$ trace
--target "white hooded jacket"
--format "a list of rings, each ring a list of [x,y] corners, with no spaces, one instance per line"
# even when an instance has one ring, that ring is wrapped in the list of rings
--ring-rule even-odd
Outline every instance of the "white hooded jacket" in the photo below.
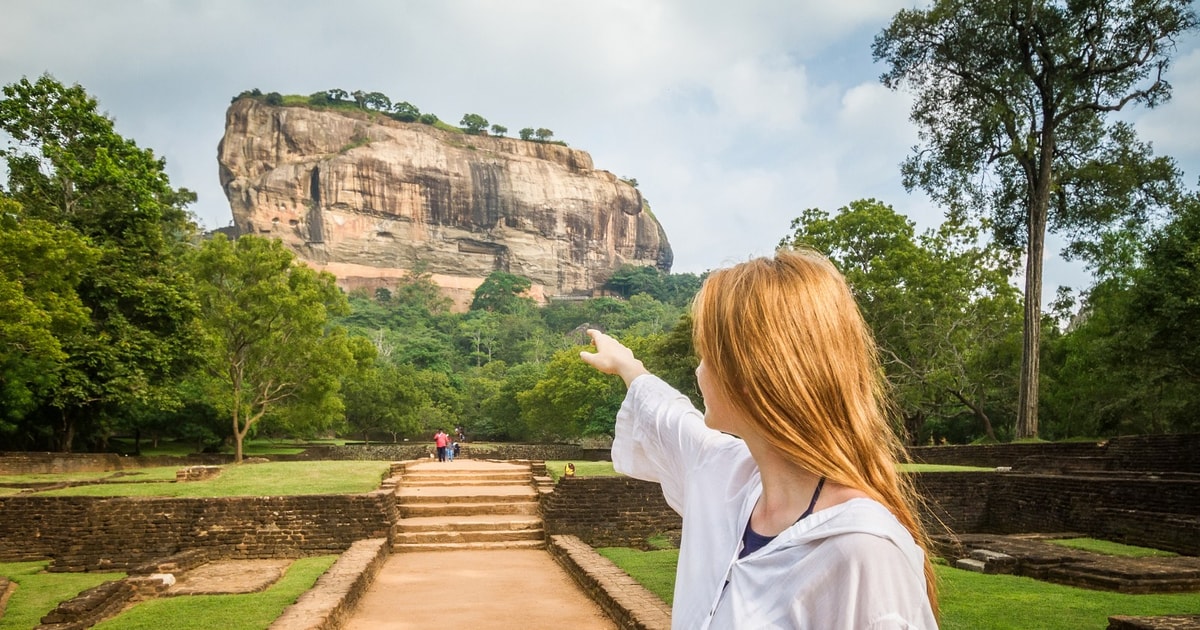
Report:
[[[616,471],[661,485],[668,504],[683,516],[683,531],[674,595],[672,627],[678,629],[730,628],[777,629],[933,629],[937,628],[925,590],[924,555],[909,533],[883,505],[868,499],[855,499],[818,511],[785,530],[764,547],[738,560],[742,535],[762,490],[758,468],[742,440],[708,428],[690,401],[657,377],[643,374],[633,382],[618,414],[612,454]]]

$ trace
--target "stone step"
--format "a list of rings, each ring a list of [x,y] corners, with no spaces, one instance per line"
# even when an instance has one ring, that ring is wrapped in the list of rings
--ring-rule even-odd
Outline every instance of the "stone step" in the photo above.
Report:
[[[530,486],[528,475],[520,479],[433,479],[426,481],[423,480],[419,481],[407,480],[403,482],[403,487],[451,487],[474,486],[482,486],[486,487],[497,486],[501,487],[505,486],[518,487]]]
[[[529,471],[494,472],[448,471],[444,473],[430,472],[407,472],[402,478],[405,484],[417,482],[442,481],[462,481],[466,482],[487,481],[508,481],[529,483],[532,475]]]
[[[491,503],[522,502],[536,500],[537,494],[535,489],[529,486],[513,487],[490,487],[486,488],[472,487],[467,488],[447,487],[429,488],[404,486],[397,490],[396,495],[398,504],[425,503]]]
[[[405,503],[397,506],[400,516],[405,519],[411,518],[445,516],[475,516],[493,514],[508,514],[539,515],[539,504],[533,500],[526,502],[475,503]]]
[[[404,469],[405,476],[421,476],[473,477],[482,478],[495,475],[502,476],[509,476],[519,474],[532,475],[532,470],[530,466],[510,465],[497,465],[486,467],[427,464],[418,466],[411,466]]]
[[[439,531],[396,533],[393,540],[393,545],[492,542],[522,541],[535,540],[540,541],[544,539],[544,530],[539,529],[484,531]]]
[[[545,549],[545,540],[524,540],[522,541],[488,542],[470,543],[444,543],[422,544],[393,544],[393,551],[398,553],[409,552],[444,551],[487,549]]]
[[[1097,572],[1086,568],[1076,568],[1064,566],[1051,569],[1045,573],[1045,580],[1082,588],[1088,588],[1097,590],[1120,591],[1126,582],[1116,576]]]
[[[970,558],[984,563],[984,573],[991,574],[1011,574],[1015,572],[1017,565],[1017,559],[1010,555],[985,549],[972,549],[969,554]]]
[[[981,573],[985,573],[986,563],[982,562],[982,561],[970,558],[960,558],[955,563],[955,568]]]
[[[487,514],[468,516],[440,516],[405,518],[398,520],[395,527],[396,533],[442,531],[488,531],[541,529],[543,525],[540,517],[522,514]]]

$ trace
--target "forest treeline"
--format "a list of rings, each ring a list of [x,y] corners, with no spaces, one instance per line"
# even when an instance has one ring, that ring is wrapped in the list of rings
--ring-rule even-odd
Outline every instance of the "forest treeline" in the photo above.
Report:
[[[303,266],[277,241],[252,236],[203,238],[187,208],[196,195],[171,186],[162,159],[118,134],[82,86],[65,86],[49,75],[4,86],[0,114],[8,176],[0,195],[0,449],[104,450],[114,436],[188,440],[203,448],[233,442],[238,455],[247,436],[353,436],[375,439],[423,438],[439,427],[462,426],[473,439],[566,440],[609,435],[624,391],[620,380],[589,369],[578,359],[587,327],[602,328],[631,346],[658,373],[699,404],[687,306],[704,278],[625,266],[607,282],[613,296],[536,305],[525,295],[530,280],[496,271],[480,286],[468,312],[456,313],[420,268],[392,289],[345,295],[331,276]],[[903,10],[876,41],[875,56],[892,64],[884,83],[916,90],[913,118],[921,127],[923,147],[901,169],[906,185],[924,190],[946,209],[944,223],[923,233],[883,200],[850,200],[841,209],[805,209],[779,244],[823,251],[845,273],[874,334],[893,395],[895,427],[909,443],[961,443],[1037,436],[1048,439],[1101,438],[1122,433],[1200,432],[1200,194],[1184,186],[1175,163],[1139,141],[1129,125],[1103,118],[1131,102],[1153,107],[1170,93],[1160,80],[1170,52],[1154,44],[1196,26],[1188,3],[1159,0],[1121,12],[1090,11],[1091,3],[1014,4],[1003,20],[957,10],[958,0],[938,0],[938,11]],[[1079,293],[1061,289],[1043,313],[1040,268],[1045,230],[1057,231],[1094,274],[1094,285]],[[1037,21],[1060,37],[1033,51],[1010,28]],[[1048,118],[1019,99],[1047,97],[1064,110]],[[1071,72],[1078,58],[1131,61]],[[1062,57],[1060,64],[1019,64],[1021,53]],[[1123,28],[1154,23],[1150,40]],[[943,47],[916,46],[930,37],[950,38]],[[1019,83],[1029,90],[993,89]]]

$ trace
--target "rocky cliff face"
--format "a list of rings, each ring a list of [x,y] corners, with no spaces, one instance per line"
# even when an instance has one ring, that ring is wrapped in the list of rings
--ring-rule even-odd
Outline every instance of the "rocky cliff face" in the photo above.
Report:
[[[225,134],[218,149],[221,181],[229,199],[238,235],[251,233],[278,237],[311,265],[332,271],[344,287],[384,287],[420,264],[462,304],[489,273],[498,269],[532,279],[536,293],[552,296],[591,294],[622,264],[651,265],[669,271],[673,256],[661,226],[644,209],[640,192],[608,172],[594,169],[588,153],[558,145],[452,133],[416,123],[402,123],[368,115],[273,106],[242,98],[228,108]]]

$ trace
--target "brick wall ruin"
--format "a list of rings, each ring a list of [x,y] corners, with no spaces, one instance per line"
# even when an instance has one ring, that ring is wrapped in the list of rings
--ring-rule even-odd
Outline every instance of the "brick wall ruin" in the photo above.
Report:
[[[1161,480],[1141,478],[1102,478],[986,472],[916,473],[913,480],[924,502],[921,517],[934,534],[948,530],[958,533],[1043,533],[1076,532],[1097,538],[1162,549],[1188,555],[1200,555],[1200,540],[1194,533],[1200,530],[1200,480]],[[578,477],[561,479],[552,494],[542,497],[542,508],[548,534],[572,534],[594,546],[642,546],[649,535],[679,529],[681,518],[667,505],[657,484],[620,477]]]
[[[379,491],[365,494],[268,497],[187,498],[115,498],[12,496],[0,497],[0,560],[17,561],[52,558],[51,571],[122,570],[193,548],[207,549],[216,557],[255,558],[295,557],[343,552],[356,540],[389,537],[396,510],[391,492]]]
[[[574,535],[593,546],[643,546],[648,536],[681,529],[682,519],[668,506],[658,484],[624,477],[575,477],[560,479],[553,492],[541,496],[541,507],[547,535]]]
[[[1057,472],[1086,471],[1200,473],[1200,434],[1178,434],[1174,435],[1148,435],[1119,437],[1100,442],[1054,443],[1017,443],[978,445],[960,445],[908,447],[910,458],[921,463],[997,467],[1011,467],[1022,470],[1053,470]]]

